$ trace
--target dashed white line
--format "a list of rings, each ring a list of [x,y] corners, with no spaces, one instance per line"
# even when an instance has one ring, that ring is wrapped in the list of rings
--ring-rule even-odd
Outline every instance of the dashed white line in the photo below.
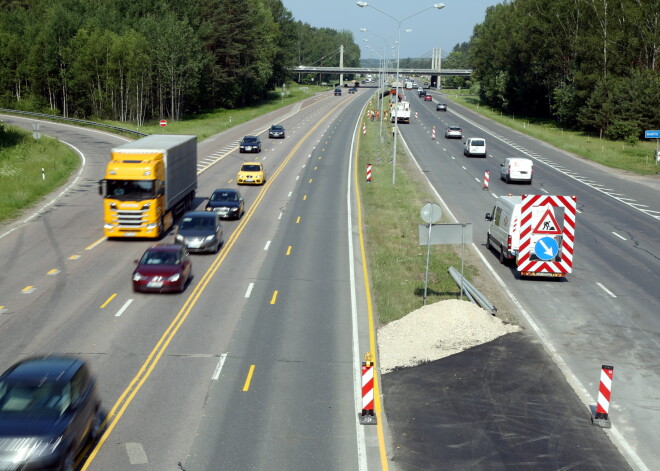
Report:
[[[226,353],[221,355],[211,380],[217,381],[219,378],[227,356],[227,354]]]
[[[147,456],[142,444],[138,443],[129,443],[131,442],[125,444],[126,452],[127,452],[130,464],[134,465],[141,464],[148,464]]]
[[[269,247],[271,243],[270,239],[269,242],[268,240],[264,247],[264,250],[268,250]]]
[[[612,232],[612,234],[621,239],[625,241],[626,240],[627,240],[626,238],[622,236],[615,232]]]
[[[618,297],[617,296],[609,290],[603,285],[601,283],[597,282],[596,284],[610,296],[614,298]]]
[[[133,299],[128,299],[126,302],[115,315],[115,317],[120,317],[123,313],[129,306],[133,301]]]
[[[250,283],[248,286],[247,290],[244,296],[245,298],[249,298],[251,294],[251,292],[254,286],[254,283]]]

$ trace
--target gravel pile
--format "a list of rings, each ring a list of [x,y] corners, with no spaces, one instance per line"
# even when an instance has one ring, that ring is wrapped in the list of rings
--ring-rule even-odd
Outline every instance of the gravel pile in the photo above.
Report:
[[[382,327],[378,331],[379,362],[381,374],[398,368],[415,366],[419,364],[440,359],[495,339],[503,335],[520,330],[518,326],[506,324],[471,302],[456,300],[448,300],[425,306],[405,316]]]

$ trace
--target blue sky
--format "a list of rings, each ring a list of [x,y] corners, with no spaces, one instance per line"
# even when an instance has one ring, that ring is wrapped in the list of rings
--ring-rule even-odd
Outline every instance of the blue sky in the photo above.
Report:
[[[473,31],[473,26],[484,21],[486,8],[503,2],[499,0],[441,0],[446,6],[440,10],[432,8],[415,15],[418,12],[439,2],[436,0],[380,0],[366,1],[370,6],[361,8],[356,5],[356,0],[282,0],[284,5],[293,15],[295,19],[308,23],[315,27],[327,27],[339,30],[348,30],[352,32],[356,41],[361,46],[362,58],[378,58],[376,54],[367,49],[367,45],[380,52],[392,56],[391,46],[395,44],[397,31],[397,21],[401,21],[400,57],[430,57],[433,48],[441,48],[443,57],[447,55],[456,44],[469,41]],[[396,19],[391,18],[371,7],[374,6]],[[360,28],[366,28],[368,32],[361,32]],[[408,28],[413,31],[405,32]]]

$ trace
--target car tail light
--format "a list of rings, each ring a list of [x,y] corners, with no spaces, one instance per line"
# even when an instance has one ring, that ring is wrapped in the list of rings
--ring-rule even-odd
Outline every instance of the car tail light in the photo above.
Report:
[[[510,235],[508,235],[507,240],[507,247],[508,251],[511,251],[512,245],[512,236]]]

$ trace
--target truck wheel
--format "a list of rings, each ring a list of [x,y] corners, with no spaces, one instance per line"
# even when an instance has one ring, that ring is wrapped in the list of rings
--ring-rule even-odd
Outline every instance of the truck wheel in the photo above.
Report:
[[[499,259],[500,263],[502,264],[506,263],[505,262],[504,250],[502,246],[500,246]]]
[[[489,234],[487,234],[486,247],[489,251],[492,247]]]

